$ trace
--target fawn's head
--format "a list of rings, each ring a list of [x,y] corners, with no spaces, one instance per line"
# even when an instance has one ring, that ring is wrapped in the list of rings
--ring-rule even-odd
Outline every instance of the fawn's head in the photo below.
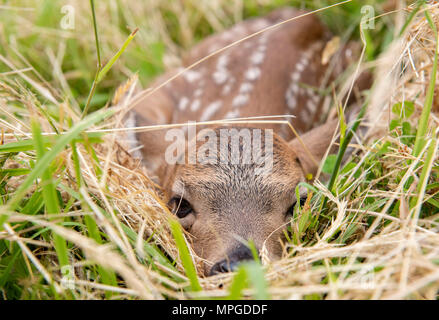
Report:
[[[300,182],[305,181],[306,174],[314,172],[318,167],[309,157],[319,159],[324,153],[330,141],[334,127],[323,126],[302,137],[302,142],[310,148],[308,154],[303,150],[303,144],[296,140],[288,143],[268,129],[240,128],[218,128],[201,138],[199,133],[197,140],[188,144],[184,154],[179,157],[184,160],[169,167],[163,181],[169,198],[169,205],[178,218],[182,226],[190,233],[193,247],[197,254],[206,260],[204,268],[205,274],[232,271],[240,261],[253,259],[247,242],[252,240],[258,251],[265,247],[271,259],[279,258],[282,253],[281,239],[285,228],[292,214],[294,205],[306,196],[306,191],[299,187],[301,199],[296,198],[296,188]],[[196,162],[190,163],[188,151],[196,145]]]

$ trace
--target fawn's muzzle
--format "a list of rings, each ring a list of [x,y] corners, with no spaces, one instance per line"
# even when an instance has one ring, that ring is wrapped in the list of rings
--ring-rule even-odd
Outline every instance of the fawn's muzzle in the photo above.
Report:
[[[239,264],[244,261],[252,260],[253,258],[252,254],[249,248],[242,244],[235,248],[229,253],[226,258],[214,264],[209,273],[209,276],[215,275],[221,273],[231,272],[236,270]]]

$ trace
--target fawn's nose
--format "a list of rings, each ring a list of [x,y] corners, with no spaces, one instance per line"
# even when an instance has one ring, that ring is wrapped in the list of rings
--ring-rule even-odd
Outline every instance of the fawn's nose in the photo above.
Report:
[[[253,258],[252,254],[249,248],[244,245],[240,245],[240,246],[236,248],[227,255],[227,258],[220,261],[214,264],[209,273],[210,277],[212,275],[234,271],[235,271],[240,263],[247,260],[252,260]]]

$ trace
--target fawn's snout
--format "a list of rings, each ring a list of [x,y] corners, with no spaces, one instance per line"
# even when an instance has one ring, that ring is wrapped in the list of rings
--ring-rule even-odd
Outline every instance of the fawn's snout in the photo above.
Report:
[[[251,260],[253,257],[251,251],[248,247],[241,243],[238,247],[228,254],[226,258],[214,264],[210,270],[209,275],[214,275],[220,273],[235,271],[239,264],[244,261]]]

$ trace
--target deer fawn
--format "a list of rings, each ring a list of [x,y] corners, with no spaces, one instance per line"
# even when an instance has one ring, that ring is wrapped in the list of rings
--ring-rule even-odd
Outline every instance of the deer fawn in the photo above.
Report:
[[[194,252],[205,260],[204,269],[206,275],[232,271],[240,261],[253,258],[246,242],[252,239],[258,251],[265,247],[271,260],[281,257],[283,229],[291,216],[296,200],[295,188],[310,173],[315,175],[319,163],[331,142],[338,122],[332,119],[314,129],[323,119],[321,87],[330,87],[331,82],[354,60],[358,47],[353,44],[344,45],[332,58],[331,63],[322,63],[322,54],[331,34],[314,15],[308,15],[251,38],[216,55],[193,68],[136,105],[130,119],[130,126],[140,126],[275,115],[296,115],[290,122],[302,136],[298,140],[287,125],[279,123],[242,124],[217,126],[211,129],[205,126],[197,135],[191,134],[196,126],[184,126],[183,140],[165,130],[143,132],[136,134],[136,142],[140,145],[144,164],[163,187],[170,207],[190,234]],[[306,12],[285,7],[264,17],[247,20],[222,33],[209,37],[193,48],[183,62],[188,65],[225,46],[248,35],[281,21]],[[206,144],[210,152],[201,162],[199,156],[191,157],[190,149],[206,150]],[[174,70],[159,78],[156,83],[160,84],[178,71]],[[239,161],[253,158],[249,153],[267,161]],[[167,161],[166,155],[177,155],[175,162]],[[238,153],[234,163],[228,157],[229,150],[231,158]]]

